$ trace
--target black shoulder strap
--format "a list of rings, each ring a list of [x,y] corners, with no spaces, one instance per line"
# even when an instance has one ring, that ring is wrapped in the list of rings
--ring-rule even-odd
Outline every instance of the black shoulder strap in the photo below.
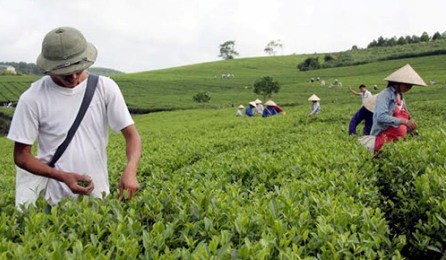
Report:
[[[48,165],[53,168],[55,164],[62,155],[68,146],[79,126],[85,114],[94,95],[97,83],[99,77],[97,75],[89,74],[87,81],[87,85],[85,93],[78,113],[65,139],[62,143],[57,149],[51,161]]]

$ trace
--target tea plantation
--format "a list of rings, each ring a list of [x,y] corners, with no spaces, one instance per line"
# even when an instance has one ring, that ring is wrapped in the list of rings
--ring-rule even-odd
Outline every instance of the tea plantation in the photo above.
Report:
[[[212,78],[216,69],[179,72],[185,68],[174,69],[170,78],[167,71],[117,76],[127,101],[136,108],[140,98],[147,98],[139,108],[167,108],[170,104],[178,104],[177,108],[197,107],[191,100],[193,94],[202,87],[214,94],[206,109],[191,109],[133,116],[143,141],[143,153],[139,170],[140,189],[135,199],[123,202],[118,201],[117,185],[125,160],[124,139],[118,134],[111,134],[108,148],[112,194],[102,201],[83,196],[78,202],[68,199],[53,208],[48,208],[43,200],[39,200],[36,207],[20,213],[14,206],[14,165],[12,159],[13,143],[4,137],[0,138],[0,259],[44,258],[49,259],[177,259],[402,259],[439,259],[446,257],[446,115],[446,55],[389,61],[364,65],[306,72],[282,69],[267,71],[268,58],[259,58],[250,64],[247,60],[229,61],[239,73],[232,81]],[[415,87],[405,96],[412,115],[419,125],[419,135],[386,145],[380,159],[376,159],[360,145],[356,138],[347,135],[348,121],[360,106],[360,99],[349,92],[347,86],[356,87],[363,82],[372,90],[372,83],[384,87],[383,77],[409,62],[427,82],[433,78],[436,83],[425,88]],[[256,97],[248,87],[258,75],[269,75],[283,83],[281,91],[273,99],[286,110],[286,115],[267,118],[237,118],[231,105],[245,104]],[[344,87],[310,86],[308,81],[312,76],[343,81]],[[314,117],[309,117],[310,103],[306,100],[313,92],[321,98],[322,112]],[[196,82],[190,89],[179,85],[177,93],[169,86]],[[193,72],[204,73],[211,78],[197,79]],[[161,96],[163,87],[167,96]]]

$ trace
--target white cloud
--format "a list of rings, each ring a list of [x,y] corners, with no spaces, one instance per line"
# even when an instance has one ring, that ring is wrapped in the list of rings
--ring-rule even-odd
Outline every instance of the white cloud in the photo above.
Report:
[[[107,67],[129,72],[143,71],[209,61],[218,60],[219,45],[227,40],[235,40],[240,57],[265,56],[263,50],[269,41],[280,39],[283,45],[283,54],[337,51],[349,49],[354,45],[365,47],[370,42],[380,36],[387,37],[420,34],[425,31],[431,35],[437,31],[442,32],[446,31],[446,22],[442,13],[446,6],[446,2],[439,0],[396,0],[392,1],[382,0],[369,1],[353,0],[279,0],[275,1],[259,0],[166,0],[162,1],[146,0],[78,0],[74,1],[64,0],[22,0],[18,1],[0,0],[0,40],[0,61],[17,61],[34,62],[40,51],[40,45],[45,33],[58,26],[72,26],[77,28],[99,49],[99,56],[95,66]]]

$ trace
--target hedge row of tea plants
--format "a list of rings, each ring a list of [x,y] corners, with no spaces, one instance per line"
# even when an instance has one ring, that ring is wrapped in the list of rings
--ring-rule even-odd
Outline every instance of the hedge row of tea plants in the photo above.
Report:
[[[100,259],[119,258],[170,258],[203,259],[215,258],[256,259],[296,259],[300,258],[333,259],[357,258],[380,259],[427,256],[438,259],[445,254],[446,207],[445,192],[445,158],[446,150],[444,113],[433,104],[418,102],[411,107],[420,126],[419,135],[385,147],[382,158],[376,161],[352,136],[347,135],[348,121],[357,108],[357,104],[343,105],[325,104],[321,113],[315,117],[308,117],[309,105],[286,108],[287,115],[268,118],[235,118],[235,111],[229,109],[165,112],[135,116],[136,123],[143,140],[143,153],[139,170],[140,189],[135,200],[121,202],[117,199],[117,183],[125,161],[124,142],[120,135],[111,135],[108,152],[112,194],[102,201],[85,196],[76,201],[67,199],[51,209],[43,200],[39,200],[36,207],[20,212],[14,208],[14,168],[12,160],[12,142],[1,137],[0,166],[0,258],[96,258]],[[430,117],[422,111],[423,106],[431,109]]]

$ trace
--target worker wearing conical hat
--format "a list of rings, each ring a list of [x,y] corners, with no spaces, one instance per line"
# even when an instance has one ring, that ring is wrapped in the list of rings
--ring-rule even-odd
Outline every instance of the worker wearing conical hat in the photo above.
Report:
[[[259,99],[257,99],[254,101],[256,105],[255,111],[255,115],[256,114],[262,115],[264,108],[262,104],[262,101]]]
[[[407,64],[391,74],[385,79],[388,83],[387,88],[379,93],[376,99],[371,135],[376,137],[374,149],[375,151],[379,151],[385,143],[405,137],[407,133],[417,129],[417,125],[411,118],[408,110],[407,110],[403,94],[409,91],[413,85],[424,86],[428,86],[411,66]]]
[[[255,109],[256,105],[255,101],[251,101],[246,108],[245,113],[245,115],[249,117],[253,117],[255,114]]]
[[[242,112],[244,108],[244,106],[243,105],[239,105],[237,110],[236,115],[237,117],[241,117],[243,114],[243,112]]]
[[[314,94],[307,100],[309,101],[313,102],[312,103],[311,111],[309,115],[315,115],[319,113],[320,111],[320,98]]]

